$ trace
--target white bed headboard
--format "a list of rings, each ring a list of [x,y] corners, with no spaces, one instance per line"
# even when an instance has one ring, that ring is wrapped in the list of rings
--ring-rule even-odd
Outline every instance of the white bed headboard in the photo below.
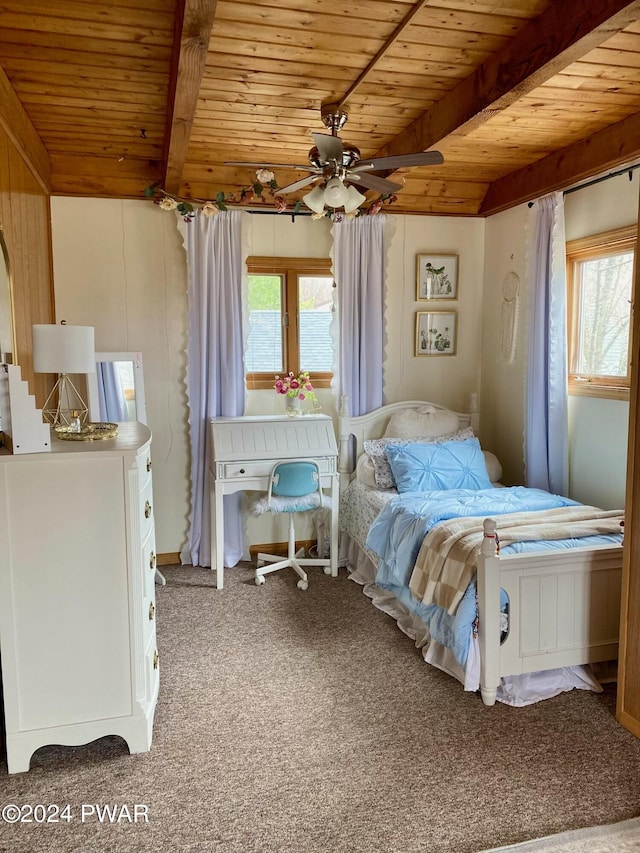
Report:
[[[355,462],[363,450],[363,444],[366,439],[373,439],[382,437],[391,415],[402,410],[418,410],[426,406],[432,407],[438,411],[450,411],[446,407],[427,401],[401,401],[383,406],[364,415],[354,417],[340,414],[339,419],[339,454],[338,469],[341,476],[341,480],[348,481],[355,472]],[[470,426],[472,414],[453,412],[457,415],[460,429]]]

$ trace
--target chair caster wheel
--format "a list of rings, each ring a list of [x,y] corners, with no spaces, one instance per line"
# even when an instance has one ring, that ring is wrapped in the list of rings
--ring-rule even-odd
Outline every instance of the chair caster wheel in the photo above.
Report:
[[[308,582],[302,579],[298,581],[297,586],[300,590],[307,590],[308,588]]]
[[[256,576],[255,579],[255,584],[259,586],[265,583],[265,578],[262,576]]]
[[[325,566],[323,569],[325,575],[330,575],[331,573],[331,567],[329,566]]]

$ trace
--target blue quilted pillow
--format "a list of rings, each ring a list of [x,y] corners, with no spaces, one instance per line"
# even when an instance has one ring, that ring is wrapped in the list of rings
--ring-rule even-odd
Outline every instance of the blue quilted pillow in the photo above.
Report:
[[[463,441],[451,441],[438,444],[423,444],[411,443],[387,447],[386,451],[396,483],[398,492],[443,490],[460,488],[478,490],[492,487],[487,470],[484,456],[477,438],[470,438]]]

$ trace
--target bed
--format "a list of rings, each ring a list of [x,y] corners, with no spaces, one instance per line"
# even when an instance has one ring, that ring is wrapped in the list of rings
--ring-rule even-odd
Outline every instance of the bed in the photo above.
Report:
[[[611,672],[609,664],[617,658],[623,530],[623,512],[584,507],[571,500],[520,486],[505,488],[500,483],[501,467],[496,457],[480,448],[469,414],[456,413],[424,400],[390,404],[360,417],[340,416],[340,561],[376,606],[395,618],[400,628],[422,649],[423,659],[458,679],[468,691],[479,691],[486,706],[499,702],[522,706],[573,688],[602,690],[594,672]],[[459,468],[451,479],[449,456]]]

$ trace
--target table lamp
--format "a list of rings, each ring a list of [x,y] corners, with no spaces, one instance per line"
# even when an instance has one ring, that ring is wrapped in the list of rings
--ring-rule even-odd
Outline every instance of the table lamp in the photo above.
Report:
[[[67,325],[64,320],[59,324],[34,324],[32,328],[33,334],[33,371],[39,373],[58,373],[58,378],[42,409],[44,420],[55,426],[62,425],[71,425],[72,421],[86,422],[88,414],[87,406],[68,374],[85,374],[95,372],[95,327]]]

